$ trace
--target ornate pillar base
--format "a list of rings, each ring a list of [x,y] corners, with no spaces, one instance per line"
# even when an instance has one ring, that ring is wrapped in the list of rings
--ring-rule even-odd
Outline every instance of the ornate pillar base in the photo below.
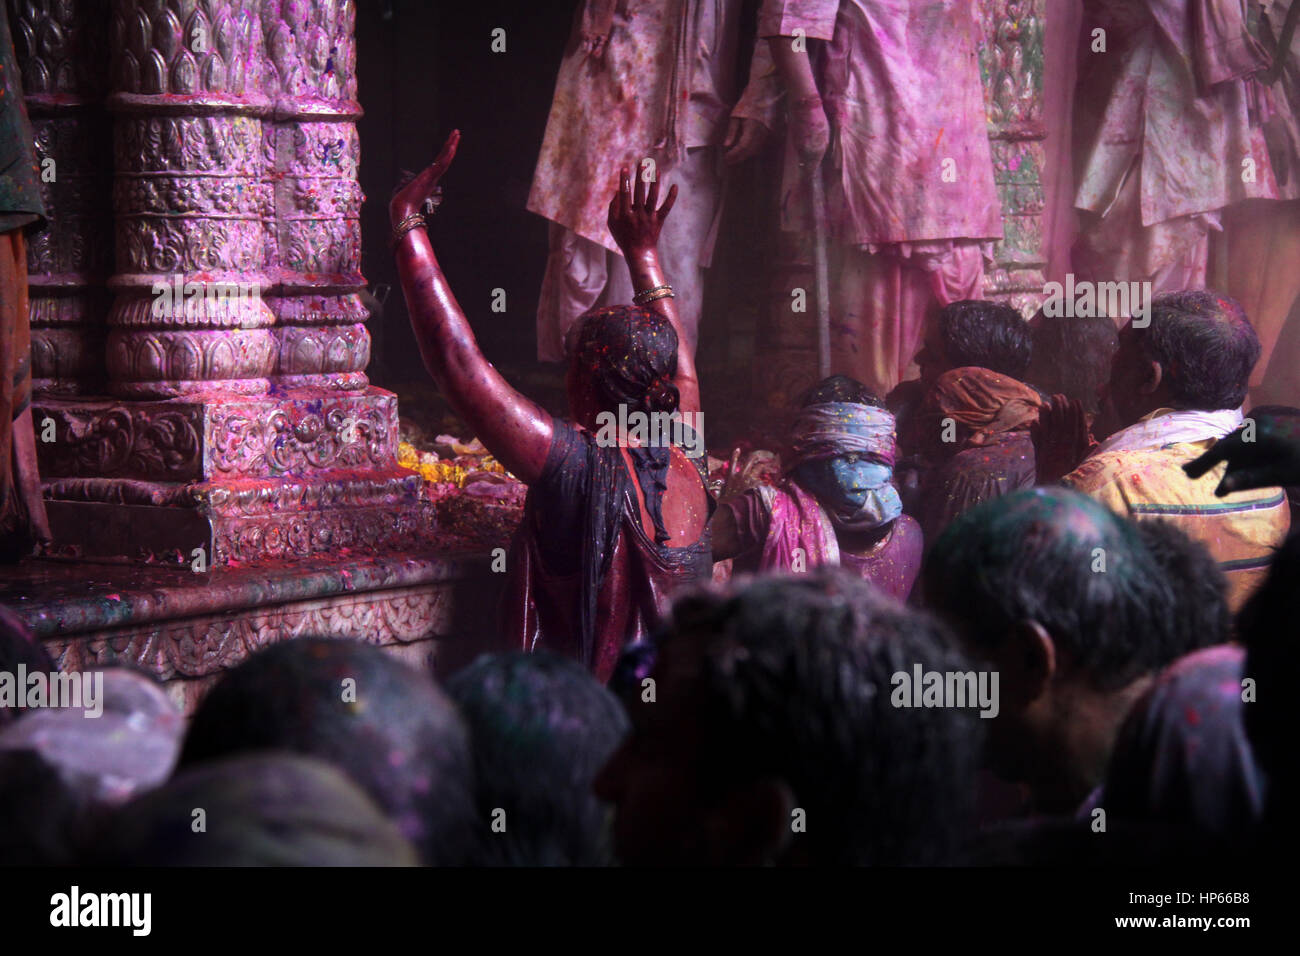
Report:
[[[273,396],[228,396],[219,401],[199,397],[137,401],[40,399],[34,412],[38,430],[54,422],[54,441],[40,443],[41,467],[52,528],[61,552],[74,557],[122,557],[168,564],[194,564],[196,547],[203,549],[203,565],[210,569],[265,559],[306,558],[350,548],[376,549],[408,541],[419,525],[420,476],[397,465],[398,423],[396,395],[374,387],[353,395],[305,387]]]

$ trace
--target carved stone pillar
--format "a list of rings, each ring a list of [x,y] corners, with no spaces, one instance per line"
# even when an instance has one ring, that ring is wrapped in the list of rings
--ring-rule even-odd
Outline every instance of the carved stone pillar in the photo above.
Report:
[[[268,256],[276,268],[275,294],[268,300],[277,317],[275,333],[279,348],[275,379],[283,387],[315,386],[335,391],[364,391],[371,339],[363,323],[368,313],[357,294],[366,284],[360,272],[360,209],[363,198],[357,178],[360,154],[356,123],[362,112],[356,98],[355,53],[355,7],[351,0],[262,0],[262,22],[269,65],[267,87],[274,97],[273,121],[264,127],[266,164],[274,195],[275,219]]]
[[[112,394],[130,397],[170,397],[218,390],[243,394],[265,393],[274,365],[273,315],[260,296],[267,285],[262,222],[272,211],[264,180],[261,145],[263,118],[271,103],[261,88],[262,36],[257,12],[229,0],[115,0],[111,28],[113,90],[108,104],[115,113],[115,187],[117,270],[109,285],[118,293],[110,315],[107,360]],[[219,298],[214,293],[226,284],[244,292]],[[163,299],[152,290],[161,283]]]
[[[39,446],[55,546],[72,555],[118,556],[212,568],[267,558],[297,558],[405,543],[416,530],[420,477],[396,465],[398,421],[396,396],[367,386],[368,337],[359,320],[359,188],[351,4],[264,0],[261,6],[224,0],[114,0],[110,37],[116,160],[113,196],[118,257],[107,347],[108,399],[42,402],[35,414],[55,421],[57,439]],[[266,56],[264,28],[279,57],[274,69]]]
[[[110,126],[102,102],[106,91],[108,7],[102,0],[9,0],[14,39],[43,174],[42,188],[49,218],[43,228],[27,237],[32,335],[33,389],[36,395],[75,395],[102,391],[104,375],[104,327],[108,301],[104,286],[112,265],[110,190],[112,160]]]
[[[1044,300],[1046,257],[1043,232],[1045,197],[1043,181],[1045,126],[1043,119],[1043,67],[1046,0],[981,0],[980,13],[984,35],[980,58],[995,177],[1003,211],[1004,237],[994,248],[995,266],[986,272],[985,290],[988,298],[1003,301],[1019,309],[1028,319]]]

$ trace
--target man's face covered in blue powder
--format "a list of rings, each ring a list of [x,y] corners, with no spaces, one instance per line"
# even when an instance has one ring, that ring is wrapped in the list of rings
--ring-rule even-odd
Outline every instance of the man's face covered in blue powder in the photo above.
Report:
[[[864,454],[850,453],[803,463],[793,473],[795,480],[808,491],[834,516],[844,519],[874,518],[874,523],[881,524],[894,520],[901,514],[902,506],[897,491],[891,483],[892,469]]]

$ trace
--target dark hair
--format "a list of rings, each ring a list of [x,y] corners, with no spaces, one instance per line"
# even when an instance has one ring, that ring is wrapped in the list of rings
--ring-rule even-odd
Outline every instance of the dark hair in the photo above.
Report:
[[[339,766],[371,795],[431,864],[461,865],[471,854],[476,827],[472,759],[467,731],[451,700],[427,677],[374,646],[356,641],[307,637],[271,645],[224,674],[198,706],[179,759],[182,767],[224,756],[262,750],[283,750],[322,758]]]
[[[1240,305],[1233,299],[1216,292],[1205,290],[1167,293],[1155,297],[1151,305],[1150,326],[1142,331],[1141,344],[1144,354],[1161,364],[1163,377],[1174,399],[1181,407],[1204,410],[1235,409],[1242,405],[1246,397],[1251,373],[1261,354],[1261,347],[1255,331]]]
[[[68,783],[58,769],[33,750],[0,750],[0,862],[7,866],[30,866],[71,865],[79,862],[82,841],[89,835],[96,808],[88,804],[86,794]]]
[[[993,648],[1022,620],[1040,623],[1096,689],[1118,689],[1173,658],[1178,650],[1173,588],[1132,521],[1122,519],[1097,502],[1073,490],[1052,487],[1025,490],[981,504],[954,519],[936,541],[923,566],[924,592],[932,606],[963,622],[963,633],[974,648]]]
[[[899,708],[891,704],[892,676],[919,664],[927,671],[963,671],[969,669],[937,619],[889,599],[856,575],[841,569],[820,569],[814,573],[749,579],[725,593],[708,592],[679,598],[660,642],[686,641],[698,648],[703,661],[692,692],[699,706],[705,789],[718,794],[743,781],[773,776],[786,782],[811,824],[805,835],[808,860],[814,864],[889,865],[934,863],[948,858],[967,825],[981,736],[978,718],[954,708]]]
[[[450,679],[445,687],[470,727],[477,781],[480,824],[485,830],[496,809],[505,810],[506,832],[485,834],[481,864],[541,866],[603,865],[613,862],[605,830],[607,807],[591,792],[594,777],[625,736],[630,722],[617,698],[576,662],[545,653],[484,655]]]
[[[1137,521],[1137,530],[1157,563],[1168,577],[1176,598],[1172,609],[1177,642],[1169,648],[1170,659],[1159,663],[1159,667],[1200,648],[1228,642],[1232,635],[1232,615],[1227,599],[1227,580],[1218,563],[1202,543],[1191,538],[1172,522],[1158,519]]]
[[[1100,315],[1081,317],[1046,317],[1041,310],[1030,323],[1032,339],[1032,361],[1027,372],[1031,385],[1050,395],[1059,393],[1080,401],[1087,412],[1095,414],[1099,411],[1099,387],[1107,383],[1110,376],[1112,359],[1118,347],[1118,333],[1113,319]]]
[[[851,377],[836,374],[828,377],[808,388],[799,398],[799,407],[831,403],[851,403],[883,408],[883,402],[865,385]]]
[[[1020,313],[1012,306],[985,300],[960,300],[941,307],[938,316],[940,337],[949,363],[955,368],[971,366],[984,368],[1019,379],[1023,378],[1029,366],[1032,353],[1032,339],[1029,327]]]
[[[29,673],[39,672],[48,675],[57,672],[56,664],[40,640],[35,637],[22,619],[11,610],[0,604],[0,673],[16,674],[20,664]],[[24,695],[20,693],[17,707],[0,706],[0,727],[18,718],[22,714]]]
[[[672,413],[677,410],[680,397],[673,380],[677,371],[678,337],[670,322],[657,312],[635,306],[612,306],[590,310],[578,319],[572,359],[591,380],[601,408],[610,410],[624,404],[631,411]]]

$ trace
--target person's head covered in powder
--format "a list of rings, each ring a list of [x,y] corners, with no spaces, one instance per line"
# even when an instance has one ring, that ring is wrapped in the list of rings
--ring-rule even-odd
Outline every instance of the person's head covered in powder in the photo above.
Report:
[[[923,864],[945,861],[966,826],[982,723],[972,711],[955,708],[903,708],[891,703],[896,675],[919,666],[928,671],[965,671],[967,666],[936,619],[892,600],[845,569],[823,569],[806,574],[749,579],[722,590],[679,597],[662,634],[648,692],[630,703],[633,731],[597,778],[596,792],[616,806],[615,842],[624,864],[736,865],[757,864]]]
[[[628,718],[618,699],[579,664],[546,652],[484,655],[454,675],[445,686],[469,726],[474,752],[481,826],[486,831],[496,815],[506,828],[484,836],[479,863],[490,865],[575,866],[603,865],[611,862],[607,828],[608,808],[591,792],[594,776],[628,732]]]
[[[184,742],[180,760],[181,769],[222,757],[262,750],[282,750],[322,758],[345,770],[380,806],[419,850],[426,862],[437,865],[460,865],[472,858],[477,827],[472,760],[468,732],[452,701],[426,676],[372,645],[352,640],[301,638],[271,645],[225,673],[198,706]]]
[[[986,502],[956,518],[935,542],[921,570],[928,604],[954,626],[968,653],[1001,673],[1001,712],[990,724],[988,757],[992,769],[1005,779],[1029,784],[1040,810],[1059,812],[1073,811],[1101,781],[1120,721],[1132,701],[1148,684],[1150,675],[1181,652],[1174,610],[1175,590],[1134,524],[1080,493],[1060,488],[1037,488]]]

